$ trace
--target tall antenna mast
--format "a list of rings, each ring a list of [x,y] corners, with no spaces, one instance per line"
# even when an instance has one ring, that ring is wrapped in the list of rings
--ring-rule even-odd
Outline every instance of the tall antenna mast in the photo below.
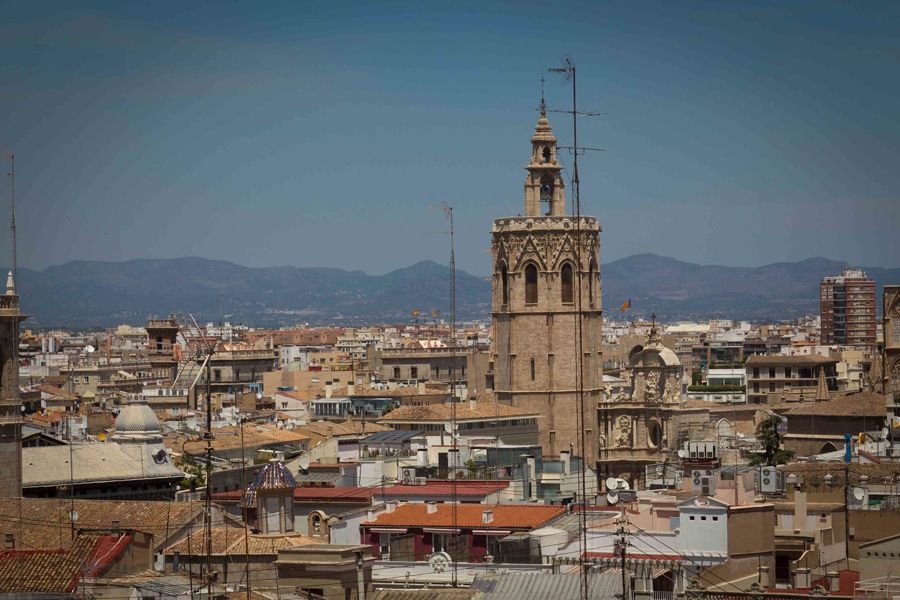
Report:
[[[8,174],[10,178],[10,192],[11,212],[10,221],[11,243],[11,270],[13,274],[13,279],[14,283],[18,284],[17,271],[17,257],[16,234],[16,220],[15,197],[15,154],[11,152],[3,157],[10,161],[10,170]]]
[[[450,289],[451,302],[450,353],[451,357],[450,370],[450,404],[452,453],[453,463],[451,467],[451,508],[452,526],[455,530],[457,526],[458,516],[457,506],[458,502],[457,483],[457,474],[459,455],[457,433],[457,426],[456,375],[455,371],[456,353],[456,275],[453,207],[443,202],[443,209],[449,220],[450,254]],[[452,548],[452,587],[458,587],[457,547],[455,540]]]
[[[561,147],[569,150],[573,157],[572,189],[573,215],[575,219],[575,256],[577,263],[577,284],[575,330],[575,342],[577,347],[576,362],[576,387],[578,399],[578,440],[581,458],[581,467],[579,471],[579,480],[581,509],[579,513],[580,537],[579,543],[581,571],[580,594],[583,600],[589,599],[589,580],[585,557],[587,549],[587,450],[586,437],[587,425],[585,408],[584,391],[583,290],[583,280],[585,267],[582,258],[582,221],[580,195],[580,183],[577,157],[587,151],[604,151],[600,148],[578,147],[577,122],[579,116],[596,116],[602,113],[590,112],[578,112],[577,104],[576,68],[571,58],[566,57],[563,66],[548,68],[549,72],[562,74],[572,83],[572,110],[554,110],[549,112],[565,113],[572,115],[573,141],[570,147]],[[542,77],[542,110],[544,106]]]

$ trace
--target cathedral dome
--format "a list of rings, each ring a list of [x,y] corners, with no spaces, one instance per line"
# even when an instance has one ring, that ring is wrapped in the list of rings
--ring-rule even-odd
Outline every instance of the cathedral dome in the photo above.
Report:
[[[154,411],[144,402],[137,402],[123,406],[115,421],[115,431],[112,439],[119,441],[145,441],[149,438],[158,437],[161,433],[160,423]]]

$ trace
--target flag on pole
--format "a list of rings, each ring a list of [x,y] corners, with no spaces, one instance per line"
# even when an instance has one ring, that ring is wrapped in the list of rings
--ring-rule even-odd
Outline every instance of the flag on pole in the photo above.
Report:
[[[627,300],[621,305],[619,311],[624,312],[630,309],[631,305],[631,300],[630,298]]]

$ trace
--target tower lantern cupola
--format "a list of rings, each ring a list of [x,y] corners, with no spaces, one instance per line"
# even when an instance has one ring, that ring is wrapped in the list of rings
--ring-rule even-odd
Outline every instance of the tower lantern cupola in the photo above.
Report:
[[[557,142],[546,114],[546,110],[542,99],[539,119],[531,139],[532,151],[530,163],[526,168],[527,174],[525,184],[525,215],[530,217],[541,216],[565,216],[565,187],[561,174],[562,168],[557,157]]]

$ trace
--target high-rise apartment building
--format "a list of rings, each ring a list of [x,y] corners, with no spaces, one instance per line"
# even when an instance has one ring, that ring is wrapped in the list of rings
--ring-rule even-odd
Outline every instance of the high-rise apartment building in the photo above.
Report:
[[[825,345],[834,344],[852,346],[874,346],[876,339],[876,302],[875,297],[876,289],[875,282],[861,270],[847,268],[838,276],[823,278],[820,287],[821,342]]]

